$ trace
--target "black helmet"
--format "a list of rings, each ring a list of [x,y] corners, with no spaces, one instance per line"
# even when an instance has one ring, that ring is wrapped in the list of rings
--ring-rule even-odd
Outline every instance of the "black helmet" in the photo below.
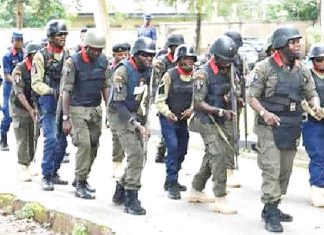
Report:
[[[25,55],[26,56],[27,56],[33,53],[36,53],[41,50],[42,46],[38,43],[33,42],[29,42],[26,48]]]
[[[237,48],[241,47],[243,46],[243,42],[242,37],[240,33],[236,31],[228,31],[223,34],[231,38],[232,38],[235,43]]]
[[[316,44],[312,44],[311,48],[310,48],[308,56],[309,56],[309,59],[312,59],[318,57],[324,57],[324,43],[314,43]]]
[[[294,39],[302,38],[302,37],[297,28],[292,26],[281,26],[274,31],[272,38],[272,46],[274,49],[278,49],[286,46],[289,40]]]
[[[66,25],[63,20],[57,19],[53,19],[48,22],[46,26],[46,31],[47,37],[51,37],[56,35],[54,34],[62,33],[66,33],[67,35],[68,31]]]
[[[179,59],[183,57],[193,57],[195,63],[197,60],[197,54],[196,54],[194,49],[191,45],[187,44],[180,44],[176,49],[174,54],[174,58],[173,62],[178,62]]]
[[[225,35],[222,35],[214,41],[214,42],[210,48],[210,54],[218,57],[221,59],[228,61],[234,61],[235,58],[237,53],[237,48],[235,43],[234,40],[229,37]]]
[[[21,39],[23,39],[23,33],[20,31],[14,31],[12,34],[12,40]]]
[[[131,49],[131,53],[133,56],[140,52],[140,51],[149,53],[154,54],[156,53],[156,47],[155,43],[151,38],[145,37],[139,37],[134,43],[132,48]]]
[[[165,48],[167,48],[171,46],[178,46],[185,43],[184,40],[184,39],[183,35],[179,34],[172,34],[168,35],[165,45]]]

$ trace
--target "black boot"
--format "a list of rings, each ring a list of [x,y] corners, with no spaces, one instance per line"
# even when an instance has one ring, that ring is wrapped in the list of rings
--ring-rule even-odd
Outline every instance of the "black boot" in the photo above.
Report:
[[[114,193],[112,201],[116,204],[119,205],[123,204],[125,200],[125,190],[123,186],[117,182],[116,183],[115,193]]]
[[[89,181],[85,181],[87,189],[90,193],[95,193],[96,191],[96,189],[90,186],[91,185],[87,182]],[[75,178],[73,182],[72,181],[72,186],[75,187],[76,187],[77,183]]]
[[[87,189],[86,185],[86,181],[77,181],[76,184],[76,189],[75,196],[80,198],[87,199],[95,199],[95,196],[90,193]]]
[[[290,215],[282,212],[280,209],[278,209],[279,213],[280,222],[292,222],[293,220],[293,216]],[[266,213],[267,213],[266,210],[267,209],[265,205],[264,207],[261,214],[262,219],[265,219]]]
[[[127,213],[135,215],[144,215],[146,214],[146,210],[145,209],[141,207],[140,203],[138,200],[138,194],[136,190],[125,190],[125,203],[124,212]]]
[[[283,228],[280,222],[280,214],[278,208],[278,203],[276,202],[274,203],[266,203],[265,206],[264,210],[265,210],[264,216],[265,224],[265,228],[270,232],[283,232]]]
[[[179,191],[186,191],[187,189],[187,187],[186,186],[181,184],[178,182],[177,181],[178,188],[179,186]],[[164,184],[164,190],[167,191],[168,191],[168,187],[169,185],[167,179]]]
[[[168,197],[171,199],[177,200],[181,199],[181,196],[180,191],[178,185],[176,181],[174,181],[169,183],[168,192]]]
[[[53,183],[52,181],[52,177],[49,175],[45,176],[43,176],[41,183],[42,190],[47,191],[53,191],[54,189]]]
[[[53,184],[62,185],[67,185],[68,183],[68,181],[62,180],[60,176],[59,176],[57,172],[55,172],[52,179],[53,183]]]
[[[7,134],[5,133],[1,133],[1,151],[9,151],[9,147],[7,143]]]

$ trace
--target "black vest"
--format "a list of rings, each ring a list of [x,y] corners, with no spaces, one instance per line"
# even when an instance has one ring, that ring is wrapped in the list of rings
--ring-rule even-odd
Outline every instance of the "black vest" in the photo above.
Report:
[[[23,92],[28,102],[31,106],[32,107],[34,107],[33,102],[33,95],[35,95],[31,87],[31,75],[30,71],[27,70],[26,64],[25,62],[21,62],[16,65],[20,68],[21,72],[21,77],[24,82],[24,87]],[[22,105],[17,96],[14,97],[14,102],[17,107],[23,109],[25,109],[26,108]],[[11,92],[14,93],[13,89]]]
[[[170,69],[175,67],[176,66],[176,62],[173,62],[168,59],[167,54],[165,54],[157,58],[159,59],[164,63],[166,67],[166,71]]]
[[[94,62],[84,63],[81,58],[81,53],[77,53],[71,56],[72,61],[73,60],[75,68],[75,80],[74,87],[71,98],[71,106],[95,107],[101,104],[101,97],[103,86],[105,79],[105,73],[107,66],[107,59],[102,53]]]
[[[62,70],[64,62],[67,58],[69,56],[67,51],[64,50],[62,58],[60,61],[54,58],[54,54],[49,52],[47,48],[44,48],[40,51],[43,56],[44,60],[44,70],[45,68],[44,80],[47,85],[55,90],[59,90],[61,75]]]
[[[312,76],[314,80],[316,86],[316,90],[320,98],[320,102],[323,107],[324,103],[324,79],[319,78],[312,70]]]
[[[168,105],[170,110],[179,118],[182,116],[181,113],[190,107],[192,103],[193,88],[193,84],[192,79],[188,82],[181,80],[180,75],[177,71],[176,67],[169,70],[168,70],[171,80],[171,84],[168,95],[167,102]]]

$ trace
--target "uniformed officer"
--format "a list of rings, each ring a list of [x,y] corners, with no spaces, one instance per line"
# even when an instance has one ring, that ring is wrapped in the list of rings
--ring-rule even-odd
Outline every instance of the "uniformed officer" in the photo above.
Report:
[[[76,166],[75,170],[76,186],[75,196],[86,199],[93,199],[96,197],[90,193],[95,191],[88,186],[87,179],[94,161],[97,155],[97,151],[99,146],[99,138],[101,134],[102,115],[101,100],[102,96],[106,105],[108,98],[108,64],[106,56],[102,54],[102,50],[105,46],[105,36],[94,29],[89,29],[86,33],[84,39],[84,48],[79,52],[71,56],[65,63],[63,70],[62,84],[63,106],[63,129],[65,134],[69,134],[72,129],[72,139],[73,143],[78,149],[76,155]]]
[[[168,197],[172,199],[181,199],[180,189],[180,185],[178,182],[178,175],[183,161],[187,152],[189,136],[187,121],[190,117],[193,111],[192,100],[193,91],[192,78],[194,64],[197,60],[197,56],[192,46],[187,44],[183,44],[177,47],[173,61],[176,62],[176,67],[169,69],[163,76],[158,89],[155,103],[159,113],[162,135],[165,140],[168,152],[166,159],[166,177],[165,186],[168,191]]]
[[[150,14],[143,14],[144,23],[139,29],[138,27],[137,36],[140,37],[147,37],[151,38],[155,43],[157,39],[156,29],[152,24],[151,26],[152,15]]]
[[[31,42],[26,46],[25,59],[20,63],[18,63],[12,73],[12,78],[13,88],[10,95],[10,114],[13,120],[13,126],[17,144],[17,151],[19,167],[19,179],[24,182],[31,181],[33,175],[30,165],[34,158],[35,151],[34,140],[34,125],[37,121],[37,112],[34,105],[35,99],[31,86],[31,77],[30,73],[34,54],[41,49],[41,45]]]
[[[127,60],[123,60],[116,69],[113,76],[113,97],[112,102],[109,107],[109,118],[112,130],[116,131],[121,143],[122,147],[126,154],[127,160],[127,166],[121,179],[117,182],[116,189],[113,199],[114,203],[119,204],[124,203],[125,206],[124,211],[131,214],[142,215],[146,214],[146,210],[141,205],[138,199],[138,192],[141,186],[141,175],[146,154],[143,147],[143,138],[145,141],[148,137],[148,129],[144,126],[145,122],[144,118],[147,114],[146,105],[149,91],[147,91],[152,71],[152,61],[156,50],[154,41],[146,37],[138,37],[131,50],[131,58]]]
[[[314,112],[309,112],[307,121],[303,123],[302,134],[303,132],[303,142],[305,146],[307,152],[310,158],[309,168],[311,191],[312,189],[311,197],[312,205],[316,207],[324,207],[324,139],[324,128],[323,111],[320,118],[316,116],[314,116]],[[311,46],[308,56],[312,63],[311,73],[316,85],[316,90],[319,95],[321,104],[324,105],[324,43],[316,43]]]
[[[33,61],[33,66],[31,71],[32,89],[40,96],[38,100],[40,110],[44,140],[44,146],[42,164],[42,171],[43,177],[41,185],[43,190],[48,191],[54,190],[53,184],[61,184],[65,185],[69,183],[61,179],[57,171],[59,170],[67,145],[66,138],[63,132],[59,132],[56,123],[56,111],[58,102],[61,77],[63,63],[69,55],[69,51],[64,48],[68,31],[65,23],[61,20],[55,20],[57,19],[48,21],[46,28],[46,33],[49,40],[49,44],[39,52],[35,54]]]
[[[300,135],[302,116],[301,100],[304,98],[309,101],[316,115],[320,115],[320,101],[315,89],[314,81],[309,71],[304,64],[299,61],[301,44],[300,42],[301,36],[297,28],[290,26],[281,26],[276,29],[273,34],[272,45],[276,52],[270,57],[258,63],[255,69],[255,76],[250,87],[247,98],[249,104],[257,114],[255,121],[254,131],[258,137],[257,147],[258,151],[258,164],[262,172],[262,193],[261,200],[265,204],[263,209],[261,215],[265,222],[265,229],[272,232],[282,232],[283,228],[280,222],[289,222],[293,220],[292,216],[285,214],[278,209],[278,205],[280,202],[281,196],[286,194],[290,176],[292,171],[293,162]]]
[[[117,133],[111,129],[112,133],[112,175],[115,179],[116,178],[120,177],[123,171],[122,162],[125,157],[125,154],[119,141]],[[125,59],[129,58],[129,48],[127,44],[125,43],[119,43],[114,45],[112,49],[113,51],[113,58],[111,62],[110,63],[110,67],[109,69],[111,74],[110,78],[111,77],[115,69],[122,60]]]
[[[175,67],[176,66],[176,62],[174,61],[174,57],[175,49],[180,45],[185,43],[184,40],[183,35],[177,34],[172,34],[168,36],[166,40],[165,47],[167,49],[167,53],[159,56],[158,58],[153,61],[155,71],[156,71],[159,81],[160,81],[165,72],[170,69]],[[165,162],[165,158],[166,146],[163,136],[161,139],[159,143],[157,148],[157,152],[155,160],[155,162],[160,163],[161,163]]]
[[[195,113],[190,125],[191,130],[200,133],[205,145],[205,155],[199,171],[194,177],[192,184],[192,189],[190,194],[187,199],[190,202],[210,202],[215,201],[214,207],[213,211],[225,214],[233,214],[237,211],[226,201],[226,157],[233,144],[228,141],[225,130],[225,122],[236,115],[231,109],[231,104],[229,94],[231,88],[230,71],[230,67],[234,60],[237,52],[236,46],[233,40],[227,36],[223,35],[216,39],[209,50],[212,57],[205,65],[194,74],[194,103]],[[213,185],[214,199],[208,197],[203,193],[206,183],[210,176],[212,176]]]
[[[3,118],[1,122],[1,139],[0,143],[1,147],[1,151],[9,151],[7,140],[7,132],[9,131],[10,125],[12,120],[9,113],[9,98],[11,90],[12,84],[11,78],[11,74],[16,65],[24,59],[23,50],[23,34],[18,31],[14,31],[11,36],[12,46],[3,58],[3,69],[4,73],[3,92],[2,110],[3,114]]]

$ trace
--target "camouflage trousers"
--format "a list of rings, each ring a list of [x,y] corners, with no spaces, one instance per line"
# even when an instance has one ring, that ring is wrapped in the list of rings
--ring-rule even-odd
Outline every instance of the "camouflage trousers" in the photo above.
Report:
[[[262,194],[261,199],[263,203],[274,202],[279,201],[282,195],[286,194],[289,181],[292,170],[294,158],[296,154],[296,151],[285,151],[279,150],[276,146],[274,142],[272,127],[264,125],[256,124],[254,130],[258,137],[258,141],[257,145],[258,149],[258,165],[262,172]]]
[[[192,118],[190,125],[190,130],[195,130],[199,132],[203,140],[205,147],[205,154],[199,171],[194,177],[192,184],[193,188],[198,191],[202,191],[205,187],[207,180],[212,177],[214,195],[217,197],[221,197],[226,195],[226,182],[227,178],[226,171],[226,155],[230,150],[228,145],[225,141],[220,135],[218,130],[215,125],[211,124],[204,124],[197,118]]]
[[[27,116],[12,116],[13,122],[12,122],[14,130],[17,146],[18,163],[20,164],[27,165],[27,166],[33,161],[34,157],[34,123],[31,117]],[[39,132],[37,132],[38,134],[39,136]]]
[[[97,151],[99,146],[99,139],[101,134],[102,116],[102,110],[101,106],[91,107],[71,106],[70,110],[72,126],[72,140],[73,144],[77,147],[76,160],[75,172],[76,180],[86,180],[91,170],[94,161],[97,155]]]
[[[123,152],[122,146],[119,139],[116,131],[111,131],[112,135],[112,161],[115,162],[122,162],[125,157],[124,150]]]

